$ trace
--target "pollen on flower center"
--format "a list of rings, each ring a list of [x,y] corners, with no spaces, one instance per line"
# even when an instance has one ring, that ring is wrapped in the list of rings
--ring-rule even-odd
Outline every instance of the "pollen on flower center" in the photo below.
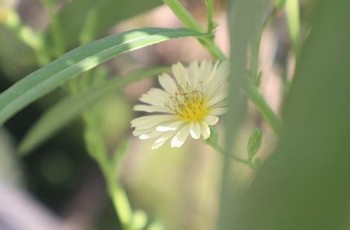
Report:
[[[170,102],[165,105],[169,108],[179,116],[182,120],[187,121],[199,121],[203,120],[208,113],[208,109],[202,92],[198,90],[194,90],[187,86],[186,88],[180,87],[175,94],[175,95],[170,98]]]

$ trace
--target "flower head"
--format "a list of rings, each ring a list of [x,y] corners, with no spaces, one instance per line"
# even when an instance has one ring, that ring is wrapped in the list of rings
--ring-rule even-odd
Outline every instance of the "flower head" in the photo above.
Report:
[[[200,62],[194,61],[186,68],[180,63],[173,65],[172,70],[174,79],[167,74],[160,75],[158,79],[160,84],[163,89],[153,88],[148,92],[140,97],[140,101],[146,103],[134,106],[134,110],[147,112],[152,114],[137,118],[131,121],[131,126],[135,128],[133,134],[143,140],[148,139],[156,139],[152,147],[153,149],[158,148],[168,140],[171,140],[171,147],[181,147],[189,135],[196,140],[200,138],[207,139],[210,135],[210,130],[209,126],[214,125],[219,121],[218,116],[226,113],[225,101],[227,94],[227,86],[226,82],[229,71],[227,62],[220,62],[204,61]]]

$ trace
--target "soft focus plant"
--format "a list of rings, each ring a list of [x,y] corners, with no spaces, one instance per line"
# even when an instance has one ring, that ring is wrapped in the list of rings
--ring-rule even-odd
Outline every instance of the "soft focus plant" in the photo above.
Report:
[[[155,140],[148,150],[160,148],[169,140],[171,147],[182,147],[188,137],[202,140],[223,156],[220,209],[218,220],[220,229],[227,229],[231,207],[226,201],[233,195],[238,197],[236,188],[232,188],[231,167],[236,163],[247,168],[251,173],[247,181],[251,181],[263,163],[263,159],[258,156],[265,130],[273,130],[274,138],[278,140],[283,130],[282,120],[267,103],[259,88],[262,74],[259,64],[261,38],[270,22],[283,10],[287,15],[287,21],[294,54],[298,54],[300,27],[298,1],[278,1],[271,3],[264,1],[229,1],[229,28],[232,39],[230,57],[227,57],[215,42],[217,24],[214,20],[214,0],[203,0],[207,14],[207,24],[205,29],[178,0],[162,0],[165,4],[183,24],[184,28],[141,28],[115,34],[93,41],[99,29],[96,23],[99,19],[92,11],[87,17],[87,24],[80,36],[71,41],[64,37],[67,32],[60,24],[52,1],[44,1],[50,21],[51,41],[47,34],[33,30],[22,23],[15,11],[6,11],[1,23],[10,30],[35,53],[36,61],[40,68],[13,84],[0,95],[0,124],[2,125],[25,107],[59,88],[63,88],[70,96],[55,105],[35,123],[22,142],[19,149],[22,154],[28,153],[78,116],[82,116],[84,129],[84,142],[90,156],[98,163],[106,182],[107,189],[123,229],[151,229],[152,225],[162,229],[162,224],[152,220],[144,211],[133,208],[124,187],[119,181],[121,163],[128,146],[128,137],[124,137],[115,150],[111,151],[104,140],[100,124],[101,112],[95,103],[117,91],[121,91],[134,82],[156,76],[162,89],[153,88],[139,98],[142,103],[134,106],[134,111],[152,113],[130,120],[134,135],[144,140],[149,139]],[[186,63],[181,60],[171,67],[157,67],[128,73],[122,78],[111,79],[107,77],[107,72],[102,64],[120,55],[165,41],[186,37],[195,38],[210,54],[212,60],[196,60]],[[240,135],[240,129],[246,121],[246,108],[249,100],[253,105],[269,128],[253,127],[250,137],[245,140],[247,144],[245,155],[234,151],[234,145]],[[78,47],[68,52],[64,51],[74,43],[79,43]],[[215,127],[219,120],[219,115],[223,117],[221,124],[225,130]],[[108,26],[101,24],[101,30]],[[173,76],[168,75],[170,68]],[[48,45],[52,45],[52,49],[48,50]],[[248,23],[243,27],[244,22]]]

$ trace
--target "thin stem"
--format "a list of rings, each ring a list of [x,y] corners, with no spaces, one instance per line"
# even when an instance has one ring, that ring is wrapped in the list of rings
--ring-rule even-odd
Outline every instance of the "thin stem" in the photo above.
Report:
[[[24,25],[18,15],[17,12],[10,10],[9,9],[6,13],[5,19],[3,23],[6,27],[12,30],[17,36],[17,38],[34,50],[38,64],[39,64],[43,65],[47,63],[49,59],[45,56],[43,51],[44,47],[43,40],[39,33],[37,33],[31,29],[31,28]]]
[[[282,128],[282,123],[278,116],[274,113],[263,97],[260,93],[258,89],[259,77],[260,73],[259,72],[259,53],[262,35],[264,30],[268,24],[271,19],[275,16],[278,10],[275,6],[265,19],[259,31],[253,47],[252,62],[251,72],[254,82],[254,83],[250,81],[246,81],[246,90],[250,99],[258,108],[264,118],[269,124],[276,134],[276,135],[280,135]]]
[[[115,210],[117,213],[121,223],[123,227],[123,229],[128,229],[131,224],[132,214],[131,206],[130,205],[129,200],[125,191],[119,184],[116,180],[114,176],[114,174],[109,173],[109,175],[105,175],[106,179],[107,178],[109,177],[108,182],[108,188],[110,197],[112,200]]]
[[[222,154],[224,156],[230,157],[232,159],[249,166],[250,167],[252,167],[249,160],[240,158],[231,154],[226,155],[225,151],[220,145],[218,141],[218,133],[215,127],[211,126],[210,129],[210,136],[208,139],[204,140],[205,143],[209,145],[218,152]]]
[[[272,10],[264,20],[256,39],[253,45],[252,56],[252,72],[255,84],[258,85],[257,83],[259,76],[259,68],[258,70],[259,64],[259,55],[261,40],[263,33],[264,30],[268,24],[271,19],[275,16],[278,11],[278,8],[274,7]]]
[[[98,164],[101,170],[106,182],[107,189],[109,196],[113,203],[114,208],[120,220],[123,229],[130,229],[133,214],[132,209],[125,191],[118,181],[117,177],[119,170],[120,166],[118,157],[110,157],[104,143],[100,129],[100,125],[98,122],[97,115],[98,111],[96,111],[94,107],[89,110],[83,114],[83,116],[86,128],[85,135],[85,143],[90,154],[92,158],[94,158]],[[71,92],[73,93],[73,87],[70,88]],[[79,82],[75,82],[72,84],[79,84]],[[75,86],[79,87],[78,85]]]
[[[177,17],[183,24],[186,27],[196,30],[196,31],[204,33],[205,32],[203,29],[192,16],[183,6],[180,2],[179,0],[163,0],[166,5],[170,8]]]
[[[229,155],[230,158],[238,162],[249,166],[250,168],[251,166],[249,160],[240,158],[231,154],[232,155]],[[225,156],[225,152],[224,150],[221,146],[217,145],[213,145],[210,143],[206,143],[209,145],[218,152]]]
[[[207,31],[208,33],[212,33],[214,30],[216,26],[216,24],[213,19],[214,3],[214,1],[212,0],[206,0],[207,10]]]
[[[57,56],[57,57],[63,54],[64,50],[64,41],[62,36],[61,27],[59,22],[55,16],[54,11],[54,5],[52,1],[53,0],[43,0],[44,4],[48,12],[48,16],[51,22],[52,33],[54,46],[53,45],[54,55]]]
[[[278,116],[273,112],[271,108],[266,102],[262,95],[260,93],[258,89],[252,82],[247,80],[246,86],[246,90],[248,94],[249,98],[258,108],[264,118],[272,128],[278,137],[281,133],[282,129],[282,122]]]
[[[183,24],[186,27],[194,30],[200,32],[205,33],[204,29],[203,29],[187,10],[182,5],[179,0],[163,0],[164,2],[172,11]],[[217,59],[222,59],[220,60],[226,59],[226,57],[222,52],[220,48],[218,48],[214,41],[214,37],[212,31],[209,31],[207,37],[203,37],[197,40],[206,48],[211,55]]]

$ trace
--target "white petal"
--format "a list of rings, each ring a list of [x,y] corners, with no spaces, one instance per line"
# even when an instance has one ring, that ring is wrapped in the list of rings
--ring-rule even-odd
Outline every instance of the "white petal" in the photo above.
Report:
[[[205,79],[202,80],[205,82],[205,94],[210,98],[215,93],[219,91],[221,91],[222,87],[226,87],[227,82],[227,78],[229,74],[228,62],[226,61],[222,62],[221,64],[217,61],[214,65],[212,71],[209,76]]]
[[[160,132],[174,131],[178,129],[184,122],[182,121],[176,121],[172,123],[163,124],[156,127],[156,130]]]
[[[221,91],[216,94],[214,94],[208,102],[207,105],[209,107],[216,104],[217,103],[221,101],[222,101],[227,98],[227,92],[225,91]]]
[[[214,96],[214,95],[219,93],[220,92],[227,92],[227,79],[221,76],[217,75],[214,79],[205,83],[205,93],[208,98],[210,98]]]
[[[216,77],[217,72],[217,68],[218,68],[220,62],[218,61],[216,61],[212,66],[211,64],[211,68],[209,73],[206,79],[204,79],[208,82],[212,82],[213,80],[216,81],[215,77]]]
[[[197,86],[199,79],[199,75],[198,68],[199,70],[198,63],[197,61],[193,61],[195,62],[191,62],[188,68],[188,70],[189,80],[193,89],[197,88]]]
[[[147,133],[147,134],[145,133],[140,135],[139,138],[139,139],[143,140],[152,139],[160,136],[160,133],[156,132],[151,132],[153,133]]]
[[[165,102],[170,96],[169,94],[162,90],[156,88],[152,88],[151,90],[141,96],[140,101],[153,105],[157,105],[161,106],[165,104]]]
[[[185,141],[189,134],[189,127],[190,126],[186,125],[179,131],[178,131],[172,139],[171,142],[171,147],[181,147]]]
[[[168,121],[170,122],[174,120],[177,120],[177,116],[171,115],[147,115],[149,116],[145,116],[137,118],[131,121],[131,126],[133,127],[145,129],[155,126],[162,123],[162,122],[166,122]]]
[[[192,137],[192,138],[197,139],[199,139],[201,135],[201,128],[199,122],[193,121],[195,122],[191,122],[190,125],[190,133]]]
[[[210,74],[212,70],[212,62],[210,61],[205,61],[205,60],[200,63],[200,64],[198,73],[201,80],[202,81],[203,81],[207,80],[210,75]]]
[[[178,63],[172,66],[172,70],[177,81],[179,85],[185,85],[189,82],[188,77],[188,75],[187,71],[181,63]]]
[[[207,116],[204,118],[204,122],[208,124],[209,125],[215,125],[218,121],[219,120],[217,116],[209,116],[211,115]]]
[[[135,105],[133,109],[136,111],[143,111],[151,113],[154,112],[172,113],[167,107],[162,106],[146,105]]]
[[[166,133],[164,134],[156,140],[153,144],[151,148],[153,149],[157,149],[161,146],[170,138],[175,134],[172,132],[168,132],[170,133]]]
[[[217,70],[217,74],[218,78],[222,78],[226,80],[228,77],[230,73],[230,68],[229,63],[230,65],[229,61],[225,60],[227,61],[223,61],[220,65]]]
[[[218,107],[220,108],[215,108],[210,111],[209,114],[213,116],[218,116],[226,113],[227,112],[227,108],[225,107]]]
[[[147,129],[138,129],[133,131],[133,135],[135,136],[139,136],[140,139],[148,139],[155,138],[161,135],[162,133],[156,131],[154,127],[153,128]]]
[[[165,90],[167,92],[172,95],[176,92],[177,88],[175,83],[171,77],[167,74],[163,74],[157,78],[160,84]]]
[[[200,124],[201,128],[201,132],[202,136],[203,139],[207,139],[210,135],[210,129],[208,125],[204,122],[201,122]]]

